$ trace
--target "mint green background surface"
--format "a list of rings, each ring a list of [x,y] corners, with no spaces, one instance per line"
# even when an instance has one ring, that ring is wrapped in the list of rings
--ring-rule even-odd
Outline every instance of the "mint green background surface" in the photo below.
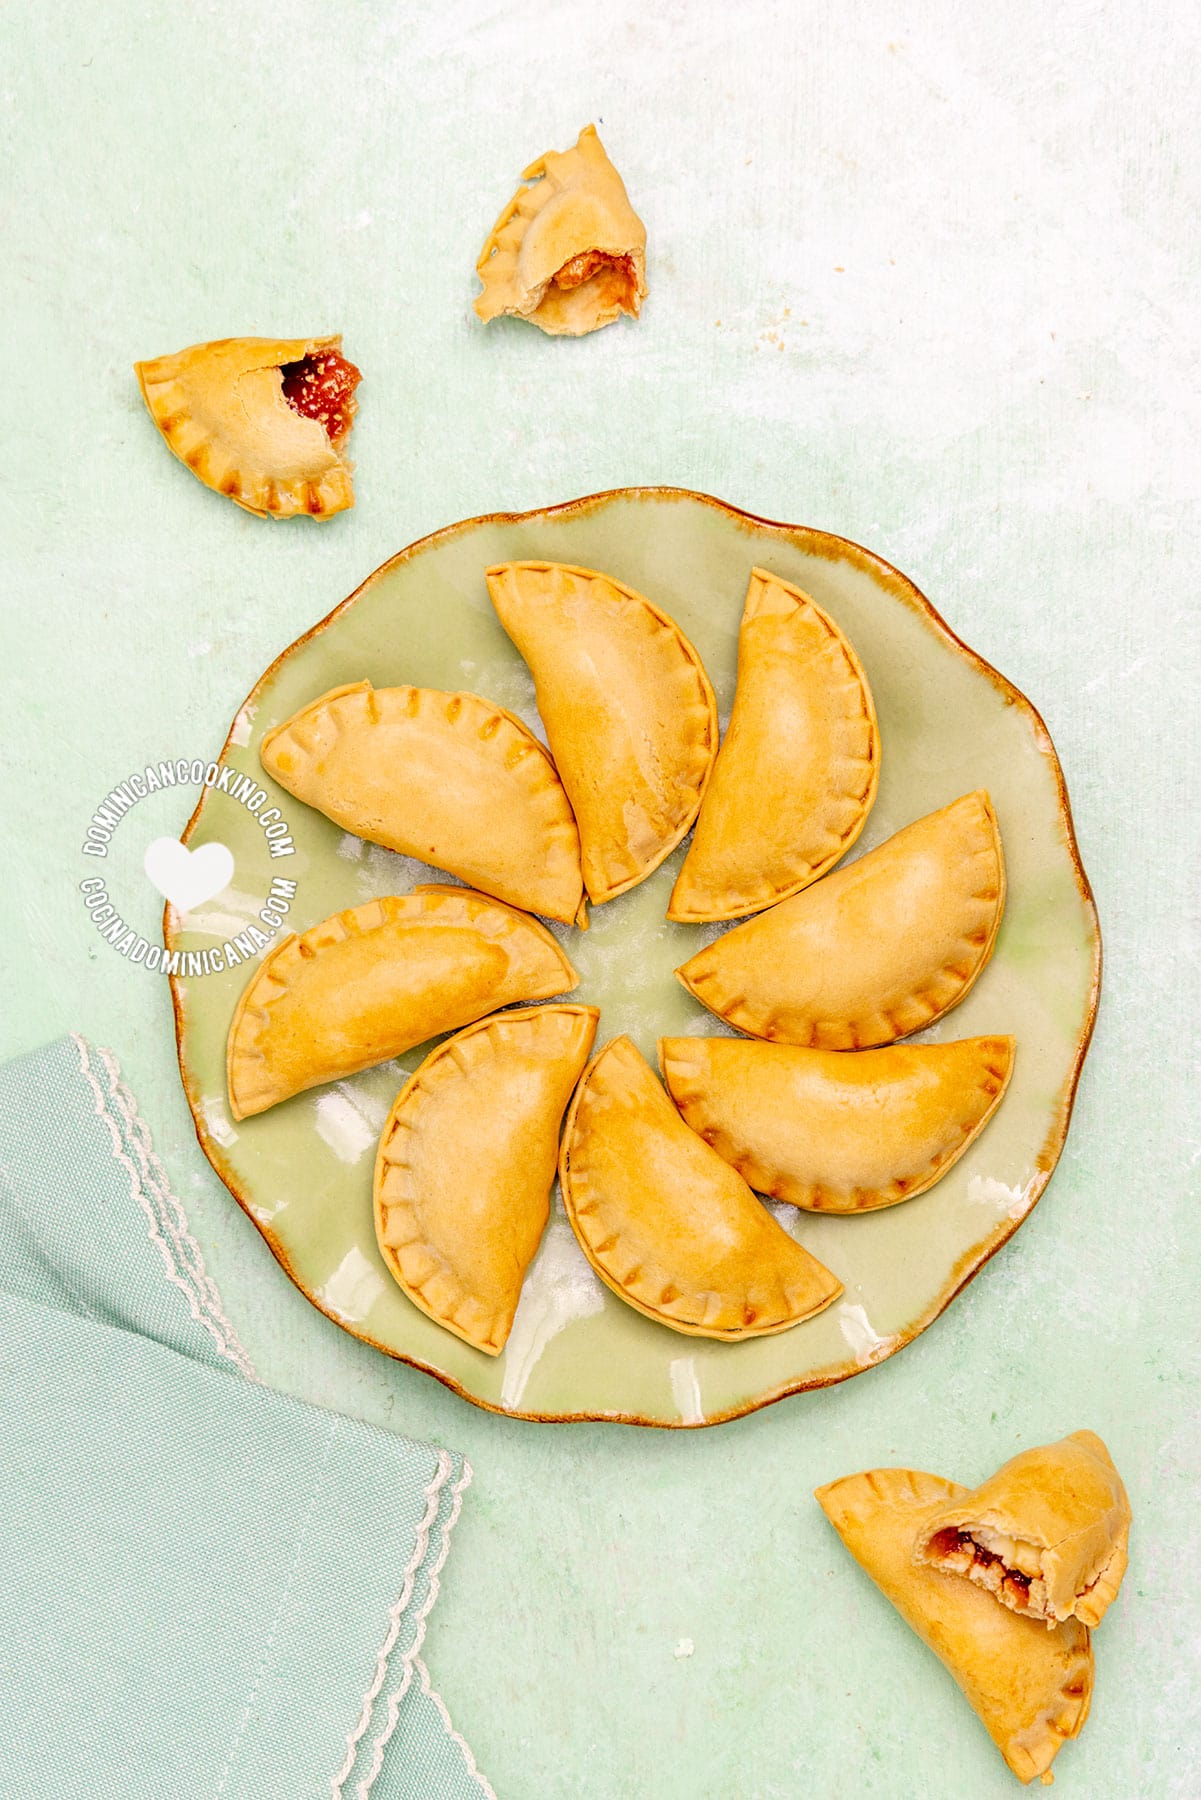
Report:
[[[948,1681],[848,1562],[808,1496],[819,1480],[896,1460],[972,1481],[1018,1447],[1084,1424],[1103,1432],[1128,1480],[1137,1514],[1131,1575],[1097,1638],[1095,1716],[1055,1765],[1065,1800],[1195,1794],[1198,1612],[1195,1585],[1198,1133],[1193,1092],[1197,958],[1196,459],[1197,125],[1188,69],[1201,47],[1192,10],[1019,3],[1002,14],[930,0],[834,15],[815,4],[542,6],[105,8],[87,0],[47,16],[23,0],[0,11],[9,448],[4,468],[4,1053],[75,1027],[118,1050],[254,1362],[274,1385],[468,1453],[477,1469],[426,1648],[440,1690],[502,1799],[1005,1795],[1014,1784]],[[960,633],[1041,707],[1061,753],[1108,946],[1105,999],[1064,1160],[1037,1213],[945,1317],[900,1356],[844,1386],[702,1434],[523,1425],[487,1416],[325,1323],[287,1283],[199,1155],[173,1065],[166,985],[126,965],[88,929],[77,889],[86,819],[110,785],[153,756],[211,754],[256,673],[395,549],[454,518],[653,480],[698,486],[758,512],[845,532],[906,569]],[[339,329],[367,375],[357,431],[358,509],[322,527],[260,523],[211,495],[170,458],[143,411],[129,363],[211,335]],[[471,317],[474,256],[521,166],[595,116],[650,231],[651,294],[641,321],[573,344]],[[157,912],[139,871],[144,842],[183,823],[167,803],[127,820],[107,871],[133,922],[148,930]]]

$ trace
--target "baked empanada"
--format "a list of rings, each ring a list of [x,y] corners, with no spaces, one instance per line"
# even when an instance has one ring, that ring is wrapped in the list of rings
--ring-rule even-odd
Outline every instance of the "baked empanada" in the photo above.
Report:
[[[698,654],[673,621],[641,595],[602,574],[552,562],[518,562],[496,566],[487,571],[488,589],[501,623],[531,669],[550,749],[579,826],[585,889],[593,902],[605,902],[641,882],[683,838],[696,816],[718,742],[714,695]]]
[[[819,884],[724,934],[678,969],[678,978],[708,1009],[749,1035],[805,1046],[844,1050],[886,1044],[929,1025],[963,999],[992,955],[1004,903],[1005,877],[999,830],[988,794],[978,790],[913,824]]]
[[[754,1189],[808,1210],[849,1214],[893,1205],[928,1190],[948,1171],[980,1132],[1002,1099],[1012,1071],[1014,1039],[986,1037],[932,1045],[897,1045],[851,1053],[719,1037],[661,1038],[658,1052],[665,1082],[686,1123],[732,1165]]]
[[[1054,1444],[1025,1451],[1009,1461],[974,1492],[963,1491],[933,1514],[917,1537],[915,1557],[919,1563],[948,1574],[965,1576],[1015,1613],[1053,1626],[1071,1617],[1095,1628],[1118,1591],[1126,1566],[1131,1511],[1124,1486],[1102,1440],[1090,1431],[1079,1431]]]
[[[1079,1734],[1088,1714],[1093,1684],[1093,1659],[1088,1631],[1074,1619],[1052,1630],[1003,1610],[978,1588],[965,1581],[951,1581],[913,1562],[914,1541],[938,1509],[961,1500],[968,1490],[937,1476],[904,1469],[884,1468],[843,1478],[817,1490],[816,1498],[852,1555],[955,1679],[1015,1775],[1023,1784],[1045,1775],[1064,1741]]]
[[[581,917],[582,889],[578,829],[550,755],[516,717],[476,695],[407,687],[376,689],[366,680],[325,693],[265,735],[259,752],[264,767],[284,788],[352,833],[436,866],[505,902],[570,924]]]
[[[781,1331],[824,1309],[842,1290],[839,1280],[781,1228],[732,1169],[685,1125],[644,1059],[627,1037],[617,1037],[594,1060],[577,1090],[565,1127],[560,1166],[561,1188],[568,1216],[589,1262],[610,1288],[640,1312],[679,1332],[733,1341]]]
[[[715,762],[690,847],[672,892],[667,917],[680,923],[732,919],[755,913],[809,886],[837,862],[857,840],[876,796],[880,743],[872,696],[856,653],[835,624],[802,590],[756,567],[751,574],[739,635],[737,684],[731,718]]]
[[[299,935],[289,936],[262,961],[240,998],[231,1024],[227,1050],[227,1076],[232,1116],[239,1120],[258,1113],[299,1092],[389,1060],[436,1035],[451,1031],[504,1005],[552,997],[576,986],[579,978],[549,931],[528,916],[469,889],[428,885],[403,896],[384,897],[334,915]]]
[[[604,150],[593,125],[582,129],[575,146],[564,153],[550,151],[523,172],[521,186],[497,219],[476,264],[483,290],[474,303],[475,312],[486,322],[504,313],[523,317],[551,335],[584,335],[626,314],[637,317],[645,292],[645,228],[631,206],[623,182]]]
[[[357,368],[341,356],[341,336],[301,340],[235,338],[194,345],[179,352],[134,365],[147,407],[169,447],[206,485],[258,516],[287,517],[302,513],[321,519],[353,506],[352,466],[342,453],[358,405],[353,395],[361,377]]]
[[[525,1274],[545,1229],[556,1168],[561,1118],[592,1048],[599,1010],[570,1003],[503,1013],[474,1024],[434,1049],[408,1081],[392,1108],[382,1134],[375,1168],[374,1212],[377,1241],[388,1268],[407,1296],[433,1320],[489,1355],[498,1355],[508,1338]]]

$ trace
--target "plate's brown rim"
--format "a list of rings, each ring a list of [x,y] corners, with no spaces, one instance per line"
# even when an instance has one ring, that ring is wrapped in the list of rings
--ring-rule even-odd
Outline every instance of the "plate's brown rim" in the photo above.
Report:
[[[1092,926],[1093,968],[1086,1014],[1058,1113],[1039,1156],[1040,1173],[1020,1214],[1002,1221],[985,1249],[967,1252],[933,1302],[882,1356],[850,1366],[839,1364],[697,1421],[655,1419],[621,1412],[533,1412],[503,1407],[471,1392],[447,1372],[382,1343],[345,1322],[320,1301],[297,1276],[282,1245],[258,1218],[207,1129],[183,1059],[184,1007],[177,977],[169,976],[178,1063],[197,1139],[208,1161],[267,1244],[286,1275],[316,1309],[350,1335],[432,1377],[471,1404],[502,1417],[541,1423],[617,1423],[667,1430],[699,1430],[747,1416],[793,1395],[835,1385],[895,1356],[925,1331],[1024,1223],[1045,1191],[1066,1140],[1083,1066],[1094,1033],[1100,997],[1103,951],[1097,907],[1080,853],[1062,767],[1044,719],[1026,694],[958,636],[917,586],[885,558],[838,534],[765,518],[700,491],[671,486],[639,486],[602,491],[548,507],[479,515],[447,525],[413,542],[377,567],[340,603],[281,652],[257,680],[236,713],[219,756],[230,750],[237,723],[285,659],[327,628],[381,577],[444,540],[488,524],[511,525],[593,511],[612,501],[684,499],[699,502],[757,528],[777,532],[827,560],[844,560],[874,576],[1030,718],[1038,751],[1048,763],[1054,777],[1063,829],[1077,888]],[[206,801],[203,793],[180,836],[188,842]],[[171,907],[164,905],[164,945],[172,949]]]

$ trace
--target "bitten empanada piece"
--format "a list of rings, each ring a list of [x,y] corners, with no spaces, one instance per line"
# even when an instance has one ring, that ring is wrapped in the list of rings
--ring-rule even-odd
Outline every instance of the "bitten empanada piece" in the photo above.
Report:
[[[808,887],[836,863],[857,840],[876,796],[881,745],[870,688],[856,653],[831,618],[800,589],[757,567],[751,574],[739,636],[737,684],[731,718],[715,762],[689,850],[672,891],[667,917],[680,923],[725,920],[750,915]]]
[[[978,790],[921,819],[822,882],[722,935],[677,970],[678,977],[702,1004],[742,1032],[802,1046],[847,1050],[886,1044],[930,1025],[964,998],[991,957],[1004,905],[1005,875],[999,831],[988,793]]]
[[[824,1309],[842,1290],[839,1280],[780,1227],[737,1174],[684,1123],[632,1041],[619,1036],[595,1058],[575,1095],[564,1132],[559,1175],[566,1211],[586,1256],[605,1284],[637,1310],[678,1332],[732,1341],[779,1332]]]
[[[446,870],[481,891],[523,909],[568,923],[580,919],[583,893],[578,829],[550,755],[516,717],[476,695],[409,687],[376,689],[364,681],[329,691],[266,734],[259,750],[264,768],[282,786],[350,832]]]
[[[609,577],[584,569],[547,562],[513,562],[487,571],[489,592],[502,625],[530,667],[549,746],[579,827],[585,888],[595,904],[611,899],[643,880],[683,838],[697,814],[717,746],[717,717],[713,692],[699,656],[676,624],[642,595]]]
[[[231,1024],[227,1050],[227,1075],[232,1117],[243,1120],[299,1092],[385,1062],[443,1032],[452,1031],[504,1005],[548,998],[576,987],[579,978],[549,931],[528,916],[469,889],[428,885],[403,896],[384,897],[334,915],[299,935],[290,935],[262,961],[240,998]]]
[[[594,1007],[567,1004],[504,1013],[480,1021],[441,1044],[422,1062],[394,1103],[382,1133],[373,1179],[376,1237],[385,1263],[407,1296],[434,1321],[491,1356],[499,1354],[509,1335],[525,1275],[547,1223],[563,1114],[590,1053],[600,1012]]]
[[[757,1190],[814,1212],[854,1213],[891,1206],[923,1192],[939,1181],[976,1138],[1001,1101],[1013,1070],[1014,1040],[1009,1037],[984,1037],[939,1044],[894,1046],[849,1053],[722,1037],[660,1038],[658,1055],[667,1087],[686,1122]]]
[[[485,243],[476,267],[483,290],[474,303],[475,312],[486,322],[504,313],[526,318],[551,335],[585,335],[627,314],[636,317],[647,291],[645,270],[646,230],[629,202],[624,184],[605,151],[593,125],[581,130],[576,145],[566,152],[548,152],[523,172],[521,186],[501,213]]]
[[[1012,1772],[1025,1784],[1045,1774],[1065,1741],[1078,1735],[1087,1717],[1092,1693],[1094,1667],[1089,1632],[1074,1619],[1048,1632],[1040,1625],[1007,1612],[967,1581],[951,1581],[913,1562],[914,1541],[938,1509],[960,1500],[968,1490],[937,1476],[905,1469],[884,1468],[843,1478],[817,1490],[816,1498],[847,1548],[922,1641],[939,1657],[976,1711]]]
[[[195,345],[173,354],[134,365],[149,412],[171,450],[207,485],[256,515],[280,518],[303,514],[323,519],[354,505],[352,466],[342,452],[355,411],[359,371],[341,356],[341,336],[300,340],[234,338]]]
[[[1125,1488],[1103,1441],[1090,1431],[1078,1431],[1056,1443],[1019,1453],[972,1493],[964,1492],[934,1514],[917,1538],[915,1554],[918,1563],[948,1574],[966,1577],[1015,1613],[1053,1626],[1070,1618],[1095,1628],[1117,1593],[1126,1568],[1131,1511]]]

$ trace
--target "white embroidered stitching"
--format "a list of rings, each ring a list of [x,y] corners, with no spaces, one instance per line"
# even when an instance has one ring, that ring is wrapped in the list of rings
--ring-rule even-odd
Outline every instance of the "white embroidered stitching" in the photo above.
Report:
[[[371,1763],[364,1777],[356,1786],[356,1800],[368,1800],[369,1791],[380,1771],[386,1746],[397,1724],[400,1705],[411,1681],[413,1666],[425,1637],[428,1616],[439,1594],[441,1571],[448,1555],[450,1535],[461,1511],[463,1493],[471,1481],[473,1472],[470,1464],[464,1461],[462,1474],[453,1491],[452,1505],[442,1528],[442,1543],[437,1559],[431,1572],[428,1591],[418,1615],[413,1640],[403,1658],[401,1681],[388,1699],[386,1724],[374,1742]]]
[[[277,1633],[280,1620],[292,1589],[296,1571],[311,1522],[317,1499],[324,1485],[330,1453],[342,1421],[338,1415],[332,1415],[324,1452],[295,1544],[292,1561],[258,1664],[248,1699],[228,1751],[214,1794],[214,1800],[220,1800],[237,1751],[251,1717],[261,1682]]]
[[[218,1304],[215,1318],[210,1314],[208,1298],[199,1287],[193,1269],[176,1260],[150,1196],[160,1197],[166,1191],[165,1179],[160,1188],[148,1168],[149,1191],[137,1166],[126,1151],[125,1141],[91,1065],[86,1042],[79,1034],[71,1033],[82,1072],[92,1091],[96,1115],[106,1124],[110,1134],[114,1159],[128,1172],[131,1193],[148,1221],[150,1239],[157,1246],[169,1280],[183,1293],[195,1321],[210,1332],[222,1353],[252,1379],[256,1379],[252,1363]],[[123,1108],[131,1124],[130,1146],[144,1163],[145,1150],[134,1129],[135,1115],[126,1104]],[[204,1267],[198,1245],[192,1240],[197,1261]],[[179,1202],[171,1197],[183,1218]]]
[[[207,1272],[200,1246],[191,1232],[183,1205],[170,1188],[165,1168],[153,1148],[149,1130],[138,1111],[133,1095],[121,1079],[120,1067],[112,1052],[102,1048],[99,1053],[109,1079],[110,1093],[126,1125],[128,1141],[141,1168],[151,1203],[157,1202],[159,1219],[175,1246],[179,1271],[194,1282],[210,1331],[215,1323],[224,1340],[223,1349],[251,1380],[258,1380],[254,1366],[223,1306],[219,1290]]]
[[[342,1800],[343,1786],[355,1763],[358,1743],[369,1725],[374,1705],[387,1673],[388,1661],[397,1639],[403,1613],[410,1600],[417,1572],[425,1558],[430,1534],[439,1507],[441,1490],[450,1474],[454,1462],[447,1451],[440,1449],[436,1470],[424,1492],[426,1507],[418,1529],[413,1552],[405,1572],[400,1595],[389,1613],[389,1627],[378,1653],[374,1677],[364,1696],[358,1721],[347,1736],[345,1761],[331,1781],[331,1800]]]
[[[419,1677],[421,1687],[426,1696],[432,1700],[441,1716],[447,1733],[460,1750],[469,1774],[478,1784],[487,1800],[498,1800],[494,1789],[477,1765],[471,1748],[455,1727],[443,1698],[432,1686],[428,1669],[421,1657],[415,1657],[414,1667]]]

